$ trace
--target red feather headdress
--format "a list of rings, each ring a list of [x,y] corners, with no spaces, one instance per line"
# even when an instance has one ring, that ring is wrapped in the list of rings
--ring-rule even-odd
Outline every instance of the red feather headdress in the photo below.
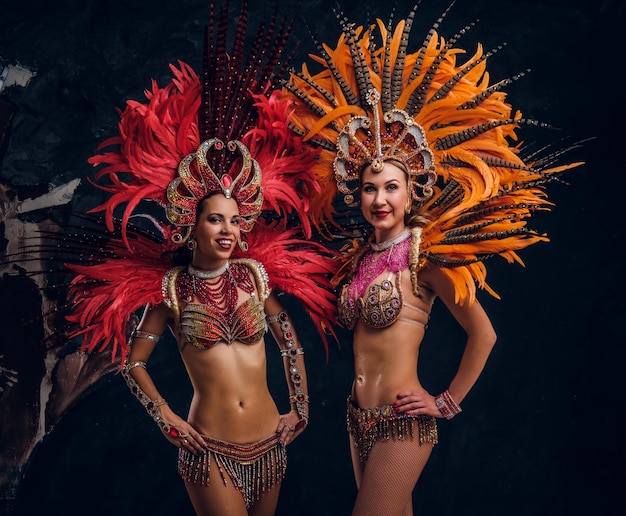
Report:
[[[105,252],[110,258],[86,266],[81,264],[69,266],[76,274],[70,289],[74,309],[68,319],[79,326],[72,336],[82,336],[84,348],[90,351],[110,349],[124,359],[127,353],[126,324],[134,311],[148,303],[155,304],[161,301],[161,277],[171,265],[172,252],[187,239],[189,226],[195,222],[195,205],[202,195],[216,189],[235,196],[247,222],[244,226],[249,253],[242,255],[262,262],[268,272],[272,286],[297,298],[309,312],[327,347],[326,336],[335,320],[335,301],[329,281],[337,265],[334,253],[308,240],[311,234],[309,218],[310,198],[321,190],[312,169],[318,154],[289,128],[294,102],[282,98],[277,88],[285,67],[279,65],[291,27],[283,22],[278,26],[275,14],[268,27],[259,27],[248,55],[243,55],[247,26],[247,6],[244,2],[236,27],[232,49],[227,53],[226,42],[229,12],[223,7],[216,17],[212,10],[206,32],[202,77],[198,76],[189,65],[179,61],[178,66],[170,65],[174,79],[163,88],[153,81],[151,90],[145,92],[147,102],[128,101],[126,109],[120,112],[119,135],[104,141],[89,162],[98,168],[93,184],[111,195],[94,212],[103,212],[108,231],[119,231],[119,237],[113,235]],[[139,216],[150,220],[163,240],[159,245],[149,242],[133,229],[130,218]],[[146,200],[156,202],[168,217],[155,217],[143,212]],[[224,152],[223,145],[238,153]],[[259,215],[272,221],[256,220]]]

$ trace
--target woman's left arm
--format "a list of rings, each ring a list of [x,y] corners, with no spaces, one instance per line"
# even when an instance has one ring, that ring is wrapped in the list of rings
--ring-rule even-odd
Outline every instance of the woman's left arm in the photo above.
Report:
[[[453,417],[455,411],[478,379],[483,370],[497,338],[495,331],[488,316],[477,299],[470,306],[469,301],[462,305],[455,303],[453,283],[437,266],[429,266],[425,275],[429,286],[442,301],[467,334],[467,340],[457,372],[449,385],[448,390],[436,397],[437,406],[445,417]],[[449,414],[447,410],[452,410],[453,414]]]
[[[307,380],[304,358],[304,351],[298,340],[290,318],[275,294],[271,293],[265,303],[265,311],[269,328],[280,349],[283,360],[286,378],[289,391],[289,398],[292,409],[288,414],[281,415],[280,421],[277,431],[281,433],[281,438],[284,444],[288,444],[303,431],[308,423],[309,411],[309,402]]]

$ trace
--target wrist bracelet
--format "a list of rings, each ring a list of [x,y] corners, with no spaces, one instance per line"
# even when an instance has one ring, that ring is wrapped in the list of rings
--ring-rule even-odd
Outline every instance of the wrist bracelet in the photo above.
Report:
[[[435,397],[435,403],[437,407],[443,416],[447,419],[451,419],[463,410],[455,403],[447,389],[444,392]]]

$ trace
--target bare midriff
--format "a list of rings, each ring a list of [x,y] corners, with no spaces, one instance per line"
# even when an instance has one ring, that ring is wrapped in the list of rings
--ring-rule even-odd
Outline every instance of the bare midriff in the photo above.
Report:
[[[404,284],[409,274],[403,274],[403,284],[404,300],[421,311],[412,310],[404,306],[401,313],[401,317],[392,324],[384,328],[374,328],[359,320],[355,328],[353,341],[354,367],[355,373],[352,394],[353,401],[361,408],[369,408],[391,404],[395,401],[399,392],[424,390],[418,378],[417,366],[420,345],[424,336],[426,323],[430,312],[432,300],[422,300],[411,293],[410,284]]]
[[[210,349],[202,350],[187,345],[181,353],[194,389],[194,395],[191,403],[188,420],[201,433],[210,437],[240,444],[253,443],[267,437],[276,431],[279,419],[279,412],[267,387],[265,345],[261,339],[257,344],[243,344],[237,341],[230,344],[221,341]]]

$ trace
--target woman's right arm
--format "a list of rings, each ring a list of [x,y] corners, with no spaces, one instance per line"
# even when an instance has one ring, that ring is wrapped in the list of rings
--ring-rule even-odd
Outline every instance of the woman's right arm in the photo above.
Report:
[[[142,404],[148,413],[159,426],[164,436],[172,443],[178,447],[184,447],[193,452],[202,450],[204,442],[200,434],[188,423],[178,415],[174,413],[160,393],[148,372],[147,363],[160,337],[167,327],[171,316],[170,309],[162,303],[156,306],[146,308],[141,321],[131,337],[129,354],[122,373],[131,391]]]

